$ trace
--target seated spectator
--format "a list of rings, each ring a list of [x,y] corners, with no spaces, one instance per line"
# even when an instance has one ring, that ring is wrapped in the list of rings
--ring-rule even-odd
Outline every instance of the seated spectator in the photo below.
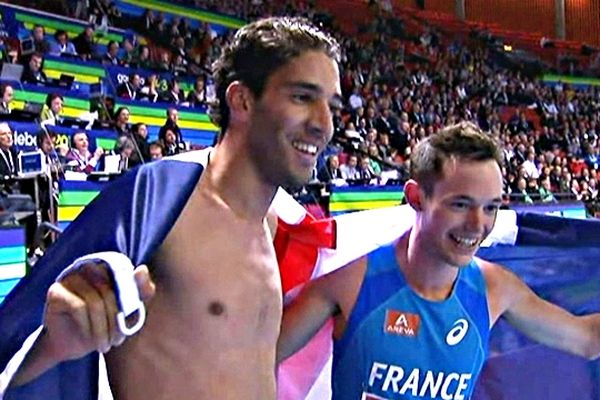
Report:
[[[360,172],[358,169],[358,158],[356,154],[350,154],[347,159],[346,163],[341,166],[340,169],[343,179],[347,180],[356,180],[360,179]]]
[[[147,140],[148,132],[146,124],[142,123],[138,123],[132,126],[132,138],[134,142],[134,152],[131,156],[129,160],[129,168],[150,161],[150,154],[149,145]]]
[[[194,89],[190,91],[187,97],[187,102],[189,102],[190,106],[195,107],[205,107],[207,104],[207,96],[205,82],[205,76],[198,76],[195,82]]]
[[[163,72],[170,72],[172,69],[171,62],[171,58],[170,54],[166,51],[164,51],[160,53],[160,59],[156,66],[156,69]]]
[[[184,97],[183,91],[180,89],[179,82],[176,78],[174,78],[168,81],[167,90],[161,93],[159,100],[163,102],[175,104],[179,104],[183,101]]]
[[[121,44],[121,48],[123,49],[124,53],[120,60],[120,65],[126,67],[130,67],[133,63],[136,56],[135,53],[135,47],[132,42],[131,38],[124,38]]]
[[[117,95],[122,98],[133,100],[138,99],[138,94],[140,90],[140,75],[134,72],[129,75],[128,80],[119,85],[117,89]]]
[[[63,55],[72,56],[77,56],[77,52],[73,43],[69,41],[68,35],[66,31],[62,30],[57,30],[54,36],[55,38],[55,42],[51,44],[49,54],[56,56],[65,56]]]
[[[339,161],[339,157],[336,155],[330,155],[327,159],[326,165],[319,170],[317,174],[317,178],[320,182],[327,183],[340,179],[344,179],[342,173],[340,169]]]
[[[118,138],[118,139],[114,150],[116,154],[120,155],[119,170],[120,172],[124,171],[133,167],[132,163],[132,159],[135,154],[135,145],[133,141],[130,137],[122,136]]]
[[[40,123],[42,127],[50,126],[54,126],[60,123],[61,118],[60,115],[62,111],[64,102],[62,96],[56,93],[51,93],[47,95],[43,108],[40,115]]]
[[[188,69],[186,64],[185,63],[183,58],[180,54],[176,54],[174,58],[174,60],[171,66],[173,75],[176,76],[183,76],[187,74],[188,73]]]
[[[528,204],[533,204],[533,201],[528,191],[527,190],[527,185],[528,187],[527,180],[524,178],[519,178],[517,185],[517,189],[514,193],[519,195],[521,196],[517,199],[521,202]]]
[[[138,47],[137,55],[133,59],[131,63],[131,67],[135,68],[146,69],[150,69],[154,66],[150,57],[150,51],[148,46],[142,45]]]
[[[159,141],[155,141],[149,144],[150,160],[154,161],[162,159],[165,155],[165,150],[163,144]]]
[[[152,103],[156,102],[159,96],[157,88],[158,82],[158,78],[156,74],[150,74],[146,79],[144,85],[140,89],[137,95],[137,99],[140,101],[147,101]]]
[[[18,161],[17,152],[14,146],[12,129],[10,127],[7,122],[0,122],[0,188],[9,189],[12,183],[6,182],[2,182],[2,179],[15,176],[18,172]]]
[[[45,86],[47,83],[47,79],[46,75],[43,71],[42,67],[43,63],[43,58],[42,54],[37,52],[32,54],[27,65],[25,67],[22,75],[21,82],[31,84]]]
[[[49,52],[50,48],[50,43],[45,37],[45,28],[41,25],[35,25],[32,31],[32,36],[33,38],[35,51],[43,55]]]
[[[57,137],[56,133],[42,129],[36,137],[36,143],[38,148],[43,152],[46,157],[46,161],[49,171],[55,178],[60,177],[63,175],[62,165],[67,163],[66,154],[63,154],[61,149],[59,149],[54,145]]]
[[[107,46],[107,52],[103,55],[102,59],[102,63],[106,65],[111,65],[116,66],[120,65],[121,62],[118,57],[119,47],[118,43],[112,39]]]
[[[176,137],[178,143],[183,143],[184,141],[181,132],[181,130],[178,125],[179,113],[177,109],[173,107],[169,107],[166,112],[167,118],[164,125],[160,128],[158,136],[160,138],[164,136],[164,131],[167,129],[171,129],[175,132],[177,139]]]
[[[0,83],[0,114],[11,114],[11,107],[10,105],[13,99],[14,95],[14,91],[11,85],[7,83]]]
[[[381,174],[382,168],[379,160],[381,159],[379,152],[378,144],[372,143],[368,146],[367,150],[369,155],[371,167],[376,176],[380,176]]]
[[[118,137],[125,136],[130,136],[131,132],[131,129],[129,125],[130,110],[126,107],[119,107],[115,114],[114,124],[114,128],[116,132]]]
[[[185,146],[181,143],[177,141],[177,136],[172,127],[168,127],[159,135],[159,139],[163,145],[165,149],[165,155],[170,156],[175,155],[186,151]]]
[[[73,43],[77,52],[84,61],[95,59],[97,58],[96,49],[96,45],[94,39],[95,29],[93,25],[88,25],[73,41]]]
[[[91,153],[89,150],[89,142],[87,133],[83,132],[74,133],[71,139],[71,148],[67,156],[67,165],[69,169],[76,172],[80,172],[88,174],[94,170],[104,153],[103,149],[101,147],[97,147],[95,152]]]
[[[360,177],[361,180],[370,181],[373,179],[377,178],[377,176],[373,170],[371,166],[370,160],[369,156],[363,155],[365,156],[361,156],[360,161],[359,167]]]

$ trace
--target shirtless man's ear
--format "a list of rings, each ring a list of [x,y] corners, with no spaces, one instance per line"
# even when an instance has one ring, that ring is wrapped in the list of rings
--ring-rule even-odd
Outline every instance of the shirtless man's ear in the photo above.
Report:
[[[252,109],[253,97],[249,88],[240,81],[236,80],[229,85],[226,91],[226,95],[227,103],[230,109],[231,118],[231,122],[237,122],[244,123],[248,121],[250,113]]]

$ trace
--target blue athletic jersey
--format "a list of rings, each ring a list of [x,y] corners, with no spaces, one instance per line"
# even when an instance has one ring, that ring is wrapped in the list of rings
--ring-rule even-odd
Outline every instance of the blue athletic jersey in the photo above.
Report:
[[[396,261],[394,245],[387,245],[369,254],[366,273],[355,305],[342,338],[334,343],[332,382],[333,400],[410,399],[469,399],[474,389],[475,383],[486,357],[490,325],[485,282],[479,267],[472,261],[461,269],[450,297],[443,301],[429,301],[416,294],[408,285]]]

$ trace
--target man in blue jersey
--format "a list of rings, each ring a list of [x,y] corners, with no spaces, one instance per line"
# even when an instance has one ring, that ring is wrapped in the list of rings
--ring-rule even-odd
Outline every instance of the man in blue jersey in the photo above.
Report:
[[[495,142],[472,123],[463,123],[447,128],[419,143],[411,158],[411,177],[404,189],[408,203],[416,212],[416,219],[411,229],[397,240],[376,250],[345,267],[308,284],[285,309],[278,349],[278,360],[284,359],[304,345],[332,315],[335,321],[332,379],[333,399],[468,399],[472,395],[475,382],[486,358],[489,332],[500,316],[530,337],[544,344],[592,359],[600,356],[600,314],[578,317],[540,298],[511,272],[499,265],[474,257],[480,245],[493,228],[502,197],[501,153]]]

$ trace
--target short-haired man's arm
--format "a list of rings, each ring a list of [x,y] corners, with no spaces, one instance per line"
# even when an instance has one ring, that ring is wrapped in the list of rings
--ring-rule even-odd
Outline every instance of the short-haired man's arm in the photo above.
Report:
[[[277,362],[279,363],[292,355],[303,347],[318,331],[325,323],[325,322],[337,312],[338,308],[331,294],[327,289],[327,284],[331,277],[330,275],[308,283],[300,292],[298,296],[292,300],[290,304],[286,305],[284,309],[280,334],[277,346]]]
[[[513,273],[499,265],[483,262],[482,267],[489,291],[490,308],[492,312],[492,318],[502,316],[506,318],[509,323],[532,339],[545,345],[590,359],[600,358],[600,313],[578,316],[574,315],[566,310],[539,297],[523,282]]]

